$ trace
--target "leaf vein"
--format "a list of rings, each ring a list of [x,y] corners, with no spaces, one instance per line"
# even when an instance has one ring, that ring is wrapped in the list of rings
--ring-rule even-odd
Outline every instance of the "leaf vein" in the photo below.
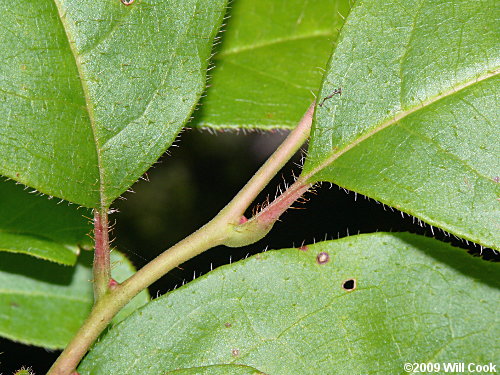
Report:
[[[402,129],[415,136],[435,146],[437,150],[438,150],[445,155],[452,159],[461,163],[465,167],[471,171],[479,177],[486,180],[492,179],[480,173],[480,172],[470,165],[464,160],[459,157],[458,155],[454,154],[448,150],[444,149],[440,143],[433,139],[406,126],[399,122],[398,126]]]
[[[99,178],[99,195],[101,208],[105,208],[104,189],[104,180],[105,180],[101,150],[99,139],[97,135],[97,130],[92,102],[90,98],[89,88],[85,79],[81,61],[80,60],[80,56],[76,48],[74,40],[71,38],[69,26],[66,19],[66,15],[63,11],[60,0],[54,0],[54,2],[58,11],[59,19],[66,34],[70,50],[73,56],[80,79],[80,81],[86,105],[86,109],[88,114],[91,128],[96,150],[98,172]]]
[[[305,87],[300,85],[294,84],[294,83],[277,77],[270,74],[266,74],[266,73],[260,70],[254,69],[248,66],[243,65],[236,62],[235,61],[227,60],[226,63],[229,63],[240,68],[242,68],[255,73],[264,77],[269,78],[273,80],[281,82],[293,87],[300,89],[307,90],[311,90],[316,89],[313,87]]]
[[[225,51],[218,53],[217,57],[222,57],[248,51],[262,48],[271,46],[282,43],[304,40],[317,38],[320,37],[332,37],[334,33],[331,31],[323,31],[312,34],[293,36],[295,37],[273,39],[273,40],[263,42],[235,48]]]
[[[456,93],[484,80],[494,77],[500,73],[500,67],[497,67],[482,74],[473,79],[449,88],[449,89],[434,97],[428,99],[413,107],[398,113],[390,119],[380,124],[369,131],[363,134],[340,150],[334,148],[332,154],[328,157],[320,165],[313,169],[305,175],[305,180],[311,181],[312,177],[323,169],[327,167],[344,154],[382,130],[396,124],[401,120],[418,111],[438,101]]]

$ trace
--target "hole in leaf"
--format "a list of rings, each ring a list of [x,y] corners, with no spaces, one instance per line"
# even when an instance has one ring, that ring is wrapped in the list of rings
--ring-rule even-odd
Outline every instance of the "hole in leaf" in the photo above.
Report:
[[[347,291],[351,291],[355,289],[356,287],[356,280],[354,279],[348,279],[342,282],[342,288],[346,290]]]

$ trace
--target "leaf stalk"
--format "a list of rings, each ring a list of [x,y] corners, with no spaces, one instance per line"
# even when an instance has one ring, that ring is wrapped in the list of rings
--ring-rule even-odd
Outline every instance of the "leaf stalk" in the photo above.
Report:
[[[94,212],[94,228],[95,246],[93,268],[94,301],[97,302],[107,291],[109,282],[111,278],[110,265],[109,231],[108,224],[108,214],[107,209],[96,210]]]

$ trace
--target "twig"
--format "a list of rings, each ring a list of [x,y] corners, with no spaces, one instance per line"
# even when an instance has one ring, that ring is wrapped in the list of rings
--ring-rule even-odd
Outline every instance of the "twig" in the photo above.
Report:
[[[310,186],[297,180],[294,184],[264,210],[253,218],[247,221],[241,219],[244,212],[262,190],[309,137],[314,109],[314,102],[297,126],[266,162],[223,210],[204,226],[154,259],[121,284],[114,284],[112,288],[108,288],[109,278],[103,270],[98,271],[94,281],[98,281],[98,298],[89,316],[70,343],[50,369],[47,375],[68,375],[72,373],[89,348],[117,313],[136,295],[172,269],[206,250],[218,245],[239,246],[257,241],[268,233],[272,226],[272,220],[276,221],[281,213]],[[109,263],[109,250],[104,253],[104,241],[108,230],[102,225],[108,221],[104,219],[105,212],[96,215],[96,240],[102,241],[103,246],[97,255],[99,268],[105,269],[105,260],[100,259],[107,252]]]

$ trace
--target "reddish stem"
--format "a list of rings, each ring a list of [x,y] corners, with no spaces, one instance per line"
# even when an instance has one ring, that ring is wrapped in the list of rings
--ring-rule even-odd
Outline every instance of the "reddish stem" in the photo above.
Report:
[[[270,204],[257,214],[252,219],[264,227],[271,226],[278,220],[280,216],[312,186],[311,184],[299,179],[282,194]]]
[[[111,277],[110,272],[110,257],[109,244],[108,221],[107,211],[105,209],[101,211],[95,210],[94,213],[94,226],[95,246],[93,270],[94,280],[94,300],[97,301],[100,297],[106,293],[109,283]]]
[[[253,218],[249,220],[243,217],[243,213],[271,179],[295,153],[309,136],[314,108],[314,102],[308,110],[299,124],[264,165],[226,207],[207,224],[154,259],[122,283],[115,284],[110,277],[108,226],[107,211],[95,212],[95,240],[96,244],[94,264],[94,279],[96,302],[89,317],[48,372],[52,375],[66,375],[71,373],[92,344],[120,309],[142,290],[173,268],[206,250],[218,245],[241,246],[253,243],[264,236],[271,228],[275,220],[297,199],[311,186],[303,180],[298,180],[274,202]]]

